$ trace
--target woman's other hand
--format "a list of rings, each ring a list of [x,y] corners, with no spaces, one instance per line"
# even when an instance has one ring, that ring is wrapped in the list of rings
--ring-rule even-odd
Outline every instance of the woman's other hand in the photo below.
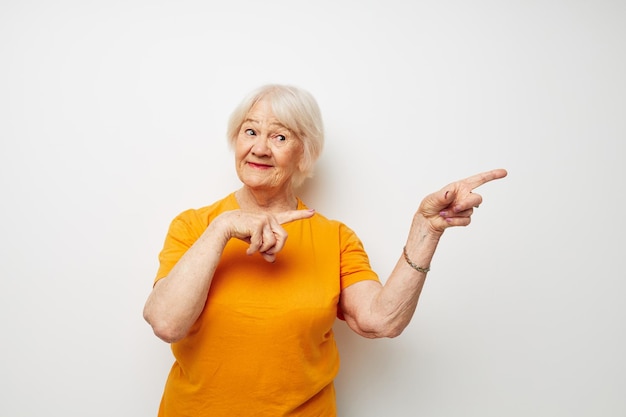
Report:
[[[397,337],[409,323],[413,315],[440,238],[446,228],[454,226],[465,226],[470,223],[474,208],[481,204],[482,198],[479,194],[473,193],[474,189],[490,181],[505,177],[508,173],[503,169],[497,169],[472,176],[450,184],[439,191],[424,197],[414,217],[404,250],[391,274],[384,285],[376,281],[361,281],[344,289],[340,297],[341,307],[349,327],[362,336],[370,338],[379,337]]]
[[[473,192],[474,189],[488,182],[502,178],[507,175],[507,171],[503,169],[496,169],[471,176],[465,179],[454,182],[444,187],[439,191],[431,194],[424,198],[416,214],[424,217],[429,223],[431,231],[436,234],[441,235],[446,228],[454,226],[466,226],[470,224],[474,208],[477,208],[482,202],[482,196]]]

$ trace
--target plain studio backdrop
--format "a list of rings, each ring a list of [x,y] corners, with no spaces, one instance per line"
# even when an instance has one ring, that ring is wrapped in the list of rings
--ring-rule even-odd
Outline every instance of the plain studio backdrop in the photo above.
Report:
[[[336,382],[340,416],[626,416],[626,304],[624,187],[626,146],[626,3],[619,1],[271,1],[3,1],[0,5],[0,96],[1,272],[0,415],[4,417],[75,416],[155,417],[171,358],[169,346],[155,337],[141,315],[157,269],[157,257],[171,219],[185,209],[207,205],[240,187],[224,131],[232,108],[252,89],[269,82],[293,84],[313,92],[325,117],[327,141],[316,175],[300,193],[309,206],[352,227],[363,241],[376,271],[385,280],[401,253],[412,216],[423,197],[453,181],[491,168],[508,168],[508,178],[481,187],[484,199],[470,227],[447,230],[436,254],[415,317],[403,334],[395,339],[365,340],[337,321],[336,332],[343,365]]]

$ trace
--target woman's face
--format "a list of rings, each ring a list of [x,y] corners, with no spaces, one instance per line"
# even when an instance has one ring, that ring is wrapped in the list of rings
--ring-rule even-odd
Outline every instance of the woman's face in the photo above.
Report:
[[[235,147],[236,169],[240,180],[247,186],[253,189],[266,190],[291,190],[291,177],[297,171],[303,152],[303,145],[299,138],[279,122],[275,117],[270,106],[265,100],[261,100],[253,106],[246,116],[238,134]]]

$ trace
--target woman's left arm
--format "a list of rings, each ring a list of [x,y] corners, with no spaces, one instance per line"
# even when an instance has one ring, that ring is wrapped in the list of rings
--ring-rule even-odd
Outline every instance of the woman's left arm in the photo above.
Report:
[[[443,232],[449,227],[470,225],[472,212],[482,201],[482,196],[471,191],[487,182],[505,177],[508,173],[503,169],[497,169],[472,176],[448,185],[439,191],[425,197],[414,216],[404,250],[384,286],[376,281],[361,281],[342,290],[340,301],[342,311],[349,327],[360,335],[370,338],[398,336],[410,322],[416,307],[431,261]]]

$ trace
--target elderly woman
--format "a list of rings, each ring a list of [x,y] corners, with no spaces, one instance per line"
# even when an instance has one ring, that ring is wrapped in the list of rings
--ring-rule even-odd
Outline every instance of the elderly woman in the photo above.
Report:
[[[322,119],[317,103],[308,92],[289,86],[267,85],[250,94],[233,112],[228,125],[228,138],[234,150],[237,174],[244,186],[208,207],[184,211],[172,221],[160,257],[160,266],[143,314],[157,336],[170,344],[175,358],[164,392],[158,416],[332,416],[336,415],[333,382],[340,364],[332,329],[336,317],[343,319],[354,332],[367,338],[396,337],[407,326],[414,312],[437,244],[446,227],[469,225],[473,210],[483,199],[471,191],[486,182],[506,176],[506,170],[493,170],[456,182],[425,198],[414,216],[403,252],[385,285],[380,282],[357,235],[343,223],[328,219],[305,206],[295,191],[312,172],[323,145]]]

